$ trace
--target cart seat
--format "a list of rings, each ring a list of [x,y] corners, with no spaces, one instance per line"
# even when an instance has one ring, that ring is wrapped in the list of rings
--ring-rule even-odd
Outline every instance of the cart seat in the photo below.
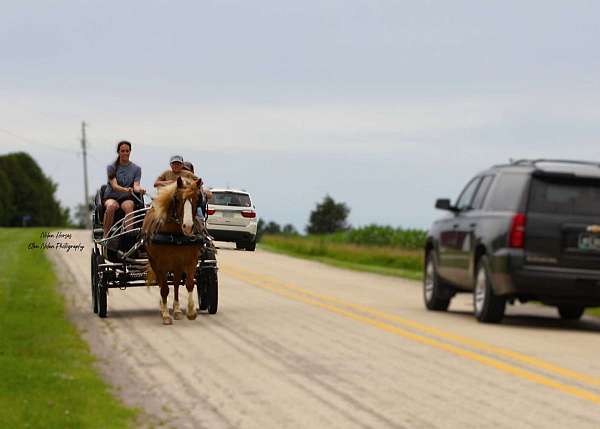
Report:
[[[103,184],[97,192],[94,199],[94,203],[95,217],[97,221],[97,226],[102,227],[105,210],[103,197],[107,184]],[[124,212],[120,207],[115,213],[113,223],[115,223],[124,217]],[[144,208],[143,204],[141,204],[137,201],[133,199],[134,205],[134,210],[138,210]]]

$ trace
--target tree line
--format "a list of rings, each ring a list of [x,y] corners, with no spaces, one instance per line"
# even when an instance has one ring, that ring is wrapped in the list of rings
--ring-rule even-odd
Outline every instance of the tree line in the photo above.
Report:
[[[335,201],[331,196],[327,195],[315,208],[310,214],[308,223],[305,229],[308,235],[327,235],[328,242],[394,247],[406,249],[420,249],[424,247],[427,236],[427,231],[422,229],[411,229],[373,224],[355,228],[351,227],[346,220],[351,210],[346,204]],[[258,240],[263,234],[280,235],[299,235],[293,225],[288,224],[282,227],[274,221],[264,222],[259,219],[258,232]]]
[[[84,227],[89,211],[85,205],[79,205],[75,212],[75,224],[71,224],[69,209],[61,207],[55,196],[57,185],[43,173],[36,161],[28,153],[20,152],[0,156],[0,226],[8,227],[31,226],[61,226]],[[347,220],[351,209],[344,203],[335,201],[329,194],[310,212],[308,224],[305,229],[306,233],[313,235],[342,233],[348,236],[343,239],[353,242],[369,242],[382,245],[401,245],[411,248],[420,245],[424,235],[423,231],[402,230],[401,228],[381,227],[374,225],[356,229],[351,228]],[[261,218],[258,223],[257,234],[258,241],[263,234],[288,235],[300,235],[292,224],[281,225],[274,221],[265,221]]]
[[[309,222],[305,229],[308,234],[328,234],[348,230],[350,226],[347,221],[350,210],[346,204],[337,202],[330,196],[326,195],[322,202],[318,203],[313,211],[311,211],[309,218]],[[260,240],[260,237],[264,234],[298,235],[299,233],[293,225],[289,224],[282,226],[273,221],[266,222],[260,219],[257,226],[257,239]]]
[[[41,169],[35,161],[28,153],[19,152],[0,156],[0,226],[10,227],[31,226],[66,226],[69,221],[69,209],[62,207],[55,197],[57,186],[49,177],[45,176]]]

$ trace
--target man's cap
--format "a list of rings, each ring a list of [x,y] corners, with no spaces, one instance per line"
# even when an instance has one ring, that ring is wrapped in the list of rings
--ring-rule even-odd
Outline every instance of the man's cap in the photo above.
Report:
[[[183,157],[180,155],[172,155],[169,162],[171,165],[171,163],[178,162],[183,163]]]

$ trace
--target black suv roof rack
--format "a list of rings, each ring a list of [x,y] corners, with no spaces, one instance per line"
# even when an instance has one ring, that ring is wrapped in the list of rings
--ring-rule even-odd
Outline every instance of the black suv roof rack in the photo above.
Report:
[[[583,161],[575,160],[547,159],[524,159],[514,160],[510,159],[510,165],[531,165],[535,167],[537,163],[556,163],[565,164],[586,165],[600,167],[600,163],[596,162]]]

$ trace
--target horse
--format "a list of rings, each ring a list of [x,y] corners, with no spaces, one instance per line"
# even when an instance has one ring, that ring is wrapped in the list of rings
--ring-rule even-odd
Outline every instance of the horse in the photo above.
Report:
[[[149,284],[154,277],[160,287],[161,299],[159,303],[163,324],[168,325],[173,323],[168,310],[167,301],[169,290],[167,279],[169,271],[173,274],[174,293],[173,312],[173,317],[177,320],[183,316],[179,304],[179,286],[184,272],[188,298],[186,315],[189,320],[193,320],[198,316],[193,296],[194,280],[200,247],[193,233],[194,216],[197,207],[199,188],[201,184],[200,180],[195,182],[179,177],[177,182],[163,187],[153,201],[152,206],[146,214],[142,227],[142,233],[149,262],[147,269]]]

